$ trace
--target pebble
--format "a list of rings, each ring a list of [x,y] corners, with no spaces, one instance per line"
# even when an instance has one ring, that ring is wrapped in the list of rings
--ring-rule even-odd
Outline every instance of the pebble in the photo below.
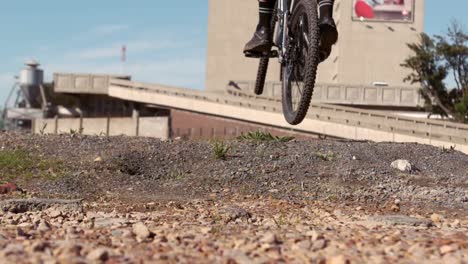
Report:
[[[435,223],[439,223],[443,220],[442,219],[441,215],[435,213],[431,215],[431,220]]]
[[[412,171],[412,167],[411,163],[407,160],[403,160],[399,159],[401,160],[395,160],[395,161],[391,163],[391,167],[395,169],[397,169],[404,172],[410,172]]]
[[[325,248],[327,243],[325,239],[321,239],[314,241],[311,248],[312,251],[317,251]]]
[[[440,252],[442,255],[453,252],[459,249],[458,245],[445,245],[441,247],[440,248]]]
[[[260,240],[261,243],[274,244],[278,242],[277,236],[273,233],[271,232],[267,232],[269,233],[264,234]]]
[[[109,258],[109,253],[107,249],[103,248],[97,248],[88,253],[87,257],[86,258],[93,261],[107,261]]]
[[[333,257],[329,259],[328,258],[326,264],[349,264],[350,262],[344,255],[340,255],[338,256]]]
[[[38,224],[37,231],[44,232],[49,231],[51,229],[50,225],[47,221],[43,220]]]
[[[150,232],[146,225],[141,222],[137,222],[139,223],[134,224],[132,228],[132,230],[137,239],[141,241],[146,239],[150,236]]]

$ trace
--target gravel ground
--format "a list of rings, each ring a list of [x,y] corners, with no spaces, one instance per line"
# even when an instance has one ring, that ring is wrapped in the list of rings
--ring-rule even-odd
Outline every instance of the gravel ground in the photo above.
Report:
[[[414,263],[467,263],[468,251],[467,233],[468,223],[468,156],[456,151],[422,145],[328,140],[277,142],[258,142],[246,140],[224,141],[223,146],[230,146],[224,159],[214,157],[214,143],[206,141],[162,141],[145,138],[113,137],[109,138],[74,135],[37,135],[0,133],[0,163],[7,161],[0,168],[0,181],[16,183],[24,192],[11,192],[1,195],[0,259],[15,263],[82,263],[95,262],[118,263],[162,262],[271,263],[281,262],[290,263],[387,263],[391,262]],[[409,161],[412,167],[404,172],[391,167],[392,162],[400,159]],[[63,207],[68,201],[29,199],[32,198],[80,199],[69,201],[75,205]],[[76,202],[82,203],[82,209],[77,209]]]

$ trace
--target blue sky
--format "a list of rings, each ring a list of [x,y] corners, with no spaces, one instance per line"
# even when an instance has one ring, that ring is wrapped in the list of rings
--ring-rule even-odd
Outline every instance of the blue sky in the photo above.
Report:
[[[46,72],[46,80],[51,80],[51,73],[60,71],[114,73],[120,73],[120,50],[123,43],[128,46],[128,59],[125,72],[132,75],[135,80],[159,83],[199,89],[204,88],[207,35],[208,0],[141,0],[137,1],[119,0],[103,0],[99,1],[83,0],[77,1],[45,0],[43,1],[3,1],[0,10],[0,105],[2,105],[13,82],[13,76],[18,74],[25,60],[32,58],[39,60]],[[431,34],[443,32],[452,18],[456,18],[468,27],[468,0],[426,0],[426,32]]]

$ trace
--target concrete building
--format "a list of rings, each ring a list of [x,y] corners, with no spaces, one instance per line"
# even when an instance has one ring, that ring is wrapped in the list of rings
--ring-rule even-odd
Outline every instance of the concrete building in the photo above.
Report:
[[[363,17],[356,14],[361,0],[336,0],[334,11],[340,37],[329,59],[319,67],[317,90],[314,95],[314,101],[332,103],[389,106],[415,106],[421,103],[416,87],[402,82],[408,72],[399,65],[410,53],[406,43],[417,41],[418,35],[424,28],[424,0],[382,1],[382,5],[375,6],[372,17]],[[252,0],[209,0],[209,24],[206,83],[208,91],[223,91],[231,80],[236,83],[244,90],[252,90],[259,60],[245,58],[242,53],[244,45],[254,30],[258,17],[257,1]],[[279,73],[279,66],[275,58],[270,64],[265,94],[271,96],[280,96]],[[375,84],[384,85],[384,88],[375,87]]]

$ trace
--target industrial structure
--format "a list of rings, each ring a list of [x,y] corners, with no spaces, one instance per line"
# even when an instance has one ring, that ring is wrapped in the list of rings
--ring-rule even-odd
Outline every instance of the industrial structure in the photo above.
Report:
[[[43,81],[43,71],[39,67],[39,63],[33,60],[31,60],[25,63],[25,67],[17,78],[17,82],[14,83],[12,87],[5,103],[5,107],[2,113],[2,119],[6,121],[5,126],[9,129],[14,129],[20,127],[29,127],[34,119],[39,118],[46,117],[48,108],[47,101],[45,98],[46,89]]]
[[[255,0],[210,0],[210,8],[207,64],[206,90],[201,91],[133,81],[130,76],[68,73],[55,73],[51,83],[43,83],[43,73],[35,62],[28,62],[14,90],[20,96],[7,105],[4,115],[11,127],[23,127],[37,133],[80,133],[94,135],[120,135],[157,137],[164,139],[181,137],[194,138],[233,137],[252,130],[265,130],[275,134],[291,134],[297,137],[314,137],[318,135],[349,139],[400,142],[416,142],[438,146],[449,147],[468,153],[468,126],[439,120],[404,116],[406,111],[416,111],[423,103],[416,86],[406,85],[402,80],[407,73],[399,65],[408,54],[406,42],[416,41],[418,33],[422,31],[424,15],[424,0],[387,1],[394,4],[376,5],[372,11],[364,17],[357,8],[362,0],[337,0],[335,10],[338,26],[341,33],[339,43],[329,60],[320,66],[319,79],[314,91],[313,103],[304,122],[297,126],[291,126],[284,120],[281,110],[280,86],[276,78],[279,74],[277,65],[272,65],[265,93],[261,96],[253,96],[252,88],[258,61],[244,58],[241,53],[243,45],[250,35],[256,22]],[[245,12],[240,20],[239,12]]]

